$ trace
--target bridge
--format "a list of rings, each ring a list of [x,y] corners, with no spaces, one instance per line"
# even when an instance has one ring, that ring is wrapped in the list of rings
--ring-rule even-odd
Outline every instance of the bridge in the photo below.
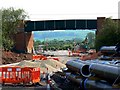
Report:
[[[15,42],[16,40],[15,46],[15,50],[21,52],[23,52],[32,53],[33,47],[33,36],[32,31],[38,31],[53,30],[74,30],[87,29],[91,30],[96,29],[98,34],[99,31],[102,27],[103,23],[105,19],[105,17],[99,17],[96,19],[74,19],[70,20],[72,19],[68,20],[53,20],[37,21],[26,21],[20,25],[18,29],[19,29],[20,32],[17,35],[16,33]]]
[[[25,32],[37,31],[52,30],[69,30],[84,29],[97,29],[97,19],[80,19],[82,20],[78,19],[80,20],[76,19],[78,20],[54,20],[40,21],[29,21],[25,22]]]

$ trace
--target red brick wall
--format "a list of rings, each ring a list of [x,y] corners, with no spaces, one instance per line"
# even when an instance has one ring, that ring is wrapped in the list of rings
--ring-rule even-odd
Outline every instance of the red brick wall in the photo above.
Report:
[[[24,52],[25,50],[25,37],[24,39],[25,35],[24,32],[20,32],[16,34],[15,39],[15,48],[17,51]]]
[[[15,43],[16,41],[15,45],[15,49],[20,52],[23,52],[32,53],[33,47],[33,36],[32,32],[20,32],[16,34],[15,39]]]
[[[102,27],[104,23],[105,19],[105,17],[97,17],[97,30],[96,34],[98,34]]]
[[[32,53],[33,47],[33,37],[34,39],[32,32],[27,32],[26,35],[26,48],[28,53]]]

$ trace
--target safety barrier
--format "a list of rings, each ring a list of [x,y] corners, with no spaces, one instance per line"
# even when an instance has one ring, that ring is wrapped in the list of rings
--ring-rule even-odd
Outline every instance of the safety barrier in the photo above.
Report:
[[[58,61],[59,61],[59,58],[55,57],[47,57],[43,55],[33,55],[33,58],[31,59],[36,60],[43,60],[52,59]]]
[[[32,59],[35,60],[48,60],[46,59],[48,58],[43,55],[33,55]]]
[[[21,68],[23,67],[13,66],[15,67],[10,66],[12,67],[0,67],[0,83],[3,84],[8,84],[6,83],[15,84],[30,84],[39,83],[40,81],[40,68],[36,68],[26,67]]]

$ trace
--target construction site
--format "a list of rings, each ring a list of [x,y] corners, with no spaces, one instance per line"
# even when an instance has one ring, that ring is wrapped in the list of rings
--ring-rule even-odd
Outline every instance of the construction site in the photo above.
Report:
[[[93,19],[89,19],[84,18],[80,19],[57,19],[43,20],[45,19],[39,20],[27,20],[20,18],[23,16],[19,16],[18,11],[14,15],[21,19],[16,21],[14,16],[10,16],[10,13],[6,13],[8,9],[3,9],[3,13],[10,17],[9,20],[7,21],[8,18],[4,17],[2,29],[3,29],[2,42],[2,46],[0,42],[0,51],[1,55],[0,62],[0,89],[5,90],[104,90],[108,89],[113,90],[120,90],[120,26],[120,19],[115,19],[103,17],[98,17]],[[12,15],[15,11],[14,8],[10,8],[9,10],[13,10]]]
[[[48,56],[42,55],[33,55],[32,60],[24,60],[20,62],[10,64],[2,65],[0,66],[1,80],[2,81],[0,81],[3,86],[3,90],[7,90],[11,88],[12,90],[17,88],[21,90],[23,90],[19,87],[22,87],[24,89],[29,87],[31,89],[29,90],[33,90],[33,86],[34,88],[34,90],[40,89],[41,90],[66,90],[79,90],[94,89],[98,90],[98,89],[102,90],[107,88],[113,90],[111,89],[115,89],[115,90],[120,88],[119,83],[120,85],[120,80],[119,75],[120,70],[119,65],[120,65],[119,58],[120,60],[119,54],[120,56],[120,51],[118,46],[107,46],[109,47],[103,46],[100,51],[99,53],[93,52],[92,51],[86,54],[84,54],[76,56],[72,55],[70,56],[68,51],[57,51],[53,53],[55,54],[51,56],[47,53]],[[115,56],[111,57],[109,57],[109,56],[114,54],[117,53]],[[57,54],[58,52],[58,56]]]

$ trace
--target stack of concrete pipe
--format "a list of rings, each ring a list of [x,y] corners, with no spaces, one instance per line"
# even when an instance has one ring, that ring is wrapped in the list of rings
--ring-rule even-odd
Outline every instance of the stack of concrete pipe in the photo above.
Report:
[[[77,78],[76,80],[75,76],[73,77],[72,73],[71,75],[69,74],[68,78],[71,82],[78,83],[76,84],[80,85],[80,87],[89,89],[93,88],[98,89],[103,89],[108,88],[112,89],[115,88],[114,85],[118,85],[119,88],[120,80],[120,66],[115,64],[114,65],[112,64],[108,64],[108,63],[106,64],[100,63],[104,61],[99,62],[101,61],[97,62],[99,61],[94,62],[96,61],[90,61],[86,62],[88,61],[75,60],[71,60],[67,62],[66,65],[69,71],[73,73],[77,73],[81,76],[83,77],[81,78]],[[92,77],[94,78],[91,78]]]

